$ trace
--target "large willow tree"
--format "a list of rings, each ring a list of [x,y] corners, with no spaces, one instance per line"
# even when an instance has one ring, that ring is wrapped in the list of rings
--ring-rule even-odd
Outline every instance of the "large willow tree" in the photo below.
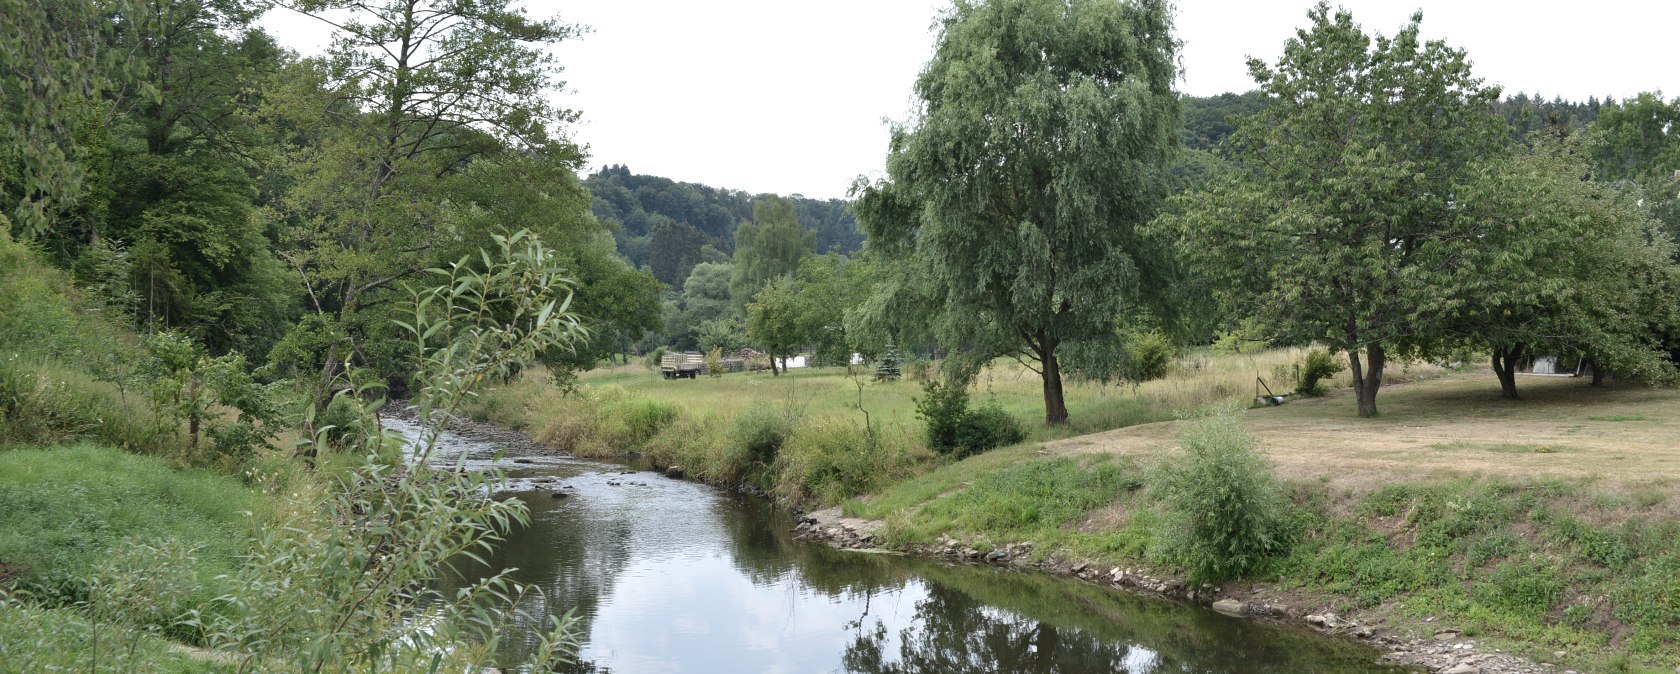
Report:
[[[1158,179],[1175,146],[1180,111],[1174,91],[1176,43],[1168,4],[1158,0],[958,0],[941,21],[936,52],[914,85],[921,105],[910,121],[893,129],[885,181],[859,187],[858,215],[875,245],[892,254],[911,257],[935,279],[944,304],[934,322],[941,341],[955,348],[954,366],[974,365],[999,355],[1012,355],[1041,374],[1047,424],[1066,422],[1058,349],[1073,342],[1111,337],[1114,318],[1125,311],[1151,276],[1151,261],[1134,230],[1150,217],[1158,200]]]

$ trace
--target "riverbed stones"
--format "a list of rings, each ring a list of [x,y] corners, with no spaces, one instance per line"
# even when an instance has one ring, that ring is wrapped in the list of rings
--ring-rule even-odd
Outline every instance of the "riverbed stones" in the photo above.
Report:
[[[686,474],[684,468],[680,466],[669,466],[664,471],[664,476],[668,478],[677,479],[683,479]]]
[[[1467,663],[1460,663],[1444,671],[1443,674],[1481,674],[1482,670],[1478,667]]]

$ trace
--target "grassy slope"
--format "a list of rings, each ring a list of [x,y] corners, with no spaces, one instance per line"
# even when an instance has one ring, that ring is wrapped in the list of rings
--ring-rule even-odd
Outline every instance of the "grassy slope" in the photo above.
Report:
[[[133,544],[171,538],[196,548],[199,563],[194,604],[205,604],[219,593],[214,576],[232,572],[245,548],[249,528],[244,513],[256,507],[256,496],[238,480],[206,471],[178,470],[158,459],[133,455],[113,448],[82,445],[39,449],[0,449],[0,513],[0,561],[35,598],[57,604],[86,600],[86,583],[100,564]]]

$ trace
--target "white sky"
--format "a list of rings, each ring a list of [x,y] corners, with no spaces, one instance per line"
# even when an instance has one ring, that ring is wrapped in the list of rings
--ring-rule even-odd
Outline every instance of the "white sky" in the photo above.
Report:
[[[841,198],[855,175],[880,176],[889,132],[883,119],[903,120],[911,106],[912,81],[932,52],[932,22],[949,0],[598,0],[571,2],[526,0],[532,14],[590,26],[592,33],[556,48],[568,84],[558,103],[584,112],[572,138],[589,147],[591,170],[605,164],[627,164],[632,172],[749,191]],[[1648,89],[1680,94],[1673,35],[1680,22],[1680,3],[1669,0],[1532,0],[1520,3],[1489,0],[1341,0],[1367,32],[1394,33],[1416,9],[1424,11],[1423,33],[1468,51],[1476,74],[1514,94],[1521,91],[1584,101],[1589,95],[1622,98]],[[1177,31],[1183,43],[1181,91],[1199,96],[1252,89],[1244,61],[1251,55],[1273,62],[1295,29],[1304,25],[1312,0],[1178,0]],[[262,22],[283,44],[306,54],[318,52],[329,38],[325,25],[276,9]]]

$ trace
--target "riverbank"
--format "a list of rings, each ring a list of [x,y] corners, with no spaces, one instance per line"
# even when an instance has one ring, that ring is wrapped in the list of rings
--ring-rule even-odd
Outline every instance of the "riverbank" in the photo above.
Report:
[[[1492,378],[1470,373],[1385,390],[1385,418],[1357,421],[1338,397],[1250,412],[1247,417],[1286,479],[1298,541],[1289,554],[1269,561],[1248,580],[1214,588],[1188,588],[1179,569],[1161,554],[1163,520],[1150,494],[1151,466],[1176,438],[1172,422],[1008,448],[954,462],[929,461],[914,472],[889,476],[832,511],[853,517],[852,529],[807,523],[802,535],[966,563],[1001,563],[1207,604],[1230,599],[1245,613],[1306,624],[1382,646],[1398,661],[1440,672],[1671,672],[1679,664],[1680,520],[1671,476],[1618,469],[1647,454],[1662,467],[1673,449],[1658,431],[1676,422],[1675,392],[1630,388],[1592,391],[1576,380],[1524,381],[1530,401],[1500,402]],[[743,484],[686,468],[688,476],[726,486]],[[1624,436],[1622,444],[1599,445],[1605,426]],[[1456,440],[1467,423],[1477,430],[1469,439]],[[1290,443],[1292,424],[1308,442]],[[655,456],[655,465],[672,465],[668,456]]]

